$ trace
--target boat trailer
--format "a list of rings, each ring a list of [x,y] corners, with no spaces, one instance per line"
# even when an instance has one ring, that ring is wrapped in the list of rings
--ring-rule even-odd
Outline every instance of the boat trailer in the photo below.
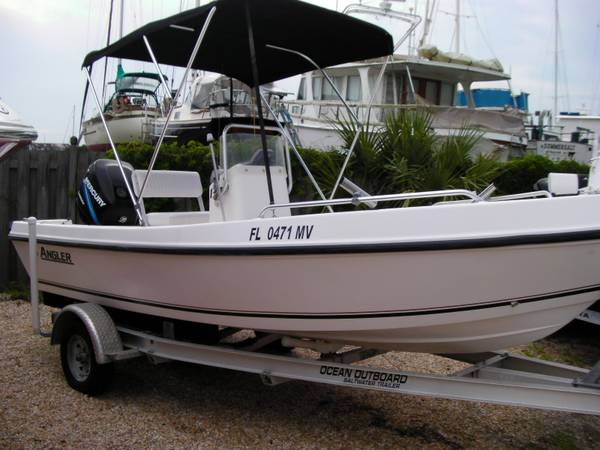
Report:
[[[395,393],[484,402],[587,414],[600,415],[600,361],[590,370],[513,354],[492,352],[473,354],[439,355],[470,364],[467,368],[449,375],[434,375],[386,369],[356,363],[386,352],[372,349],[341,347],[335,344],[284,337],[277,335],[256,333],[256,338],[243,341],[239,344],[225,343],[238,333],[248,331],[230,328],[221,329],[218,343],[211,345],[199,344],[175,339],[170,322],[165,318],[162,333],[143,331],[117,323],[104,307],[91,303],[72,303],[52,315],[53,328],[51,333],[44,333],[40,328],[36,243],[36,218],[29,218],[30,237],[29,256],[33,333],[51,337],[51,344],[60,344],[63,369],[68,382],[75,389],[88,394],[99,394],[109,380],[106,375],[113,362],[146,355],[154,363],[180,361],[258,374],[266,385],[274,386],[292,380],[298,380]],[[303,347],[315,350],[313,358],[291,352],[292,347]],[[277,351],[273,352],[273,344],[277,345]]]

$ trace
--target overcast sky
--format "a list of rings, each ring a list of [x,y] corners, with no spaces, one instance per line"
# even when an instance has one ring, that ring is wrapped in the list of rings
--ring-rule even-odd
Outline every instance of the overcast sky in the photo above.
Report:
[[[0,0],[0,97],[21,115],[24,121],[35,126],[40,136],[38,142],[65,142],[72,133],[73,107],[76,109],[76,129],[78,124],[85,77],[79,68],[84,57],[89,51],[104,47],[110,0]],[[512,90],[530,92],[530,110],[551,109],[553,104],[554,16],[554,0],[462,0],[461,51],[479,59],[497,57],[513,78]],[[559,76],[559,109],[574,111],[583,108],[600,115],[600,0],[559,0],[560,21]],[[125,34],[152,20],[168,16],[195,4],[194,0],[125,0],[124,30]],[[454,13],[457,0],[439,0],[440,5],[430,42],[443,50],[450,50],[454,27],[453,18],[447,13]],[[341,9],[351,2],[346,0],[311,0],[311,2],[332,9]],[[397,9],[414,7],[415,0],[395,5]],[[139,63],[125,64],[125,71],[142,69]],[[297,82],[293,80],[280,83],[286,89],[293,90]],[[425,8],[425,0],[416,0],[417,9]],[[118,32],[118,20],[113,23],[114,37]],[[152,65],[146,64],[143,68],[152,72]],[[364,0],[368,5],[380,2]],[[109,74],[114,78],[113,65]],[[120,2],[115,0],[116,10]]]

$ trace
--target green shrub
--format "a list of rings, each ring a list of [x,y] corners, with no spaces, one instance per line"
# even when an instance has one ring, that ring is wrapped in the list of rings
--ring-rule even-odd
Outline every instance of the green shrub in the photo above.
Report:
[[[208,205],[208,188],[213,167],[211,154],[209,146],[193,141],[181,146],[176,143],[163,144],[154,166],[158,170],[174,170],[197,171],[200,175],[204,190],[203,198],[205,205]],[[121,160],[128,162],[136,169],[147,169],[154,150],[153,145],[137,142],[131,142],[117,146]],[[311,171],[322,173],[336,169],[341,163],[342,156],[338,153],[332,152],[326,152],[310,149],[298,149]],[[318,195],[296,157],[292,156],[293,189],[290,196],[293,201],[300,201],[316,199]],[[153,199],[144,201],[147,211],[173,210],[178,208],[173,201],[165,199]],[[107,158],[114,159],[114,154],[110,151],[106,153]],[[217,159],[219,154],[219,147],[215,142],[215,148]]]
[[[530,154],[518,159],[507,162],[504,166],[500,175],[493,181],[501,194],[510,194],[533,191],[533,184],[540,179],[546,177],[551,172],[572,173],[587,174],[590,166],[570,160],[566,160],[555,162],[541,155]]]
[[[402,192],[460,188],[480,191],[492,181],[497,185],[499,195],[531,191],[535,182],[553,172],[588,174],[589,166],[572,161],[554,162],[543,156],[531,155],[505,163],[499,163],[493,157],[480,155],[474,158],[469,153],[479,138],[479,132],[464,128],[448,138],[439,139],[434,134],[428,112],[412,111],[389,117],[384,126],[376,132],[368,130],[361,135],[344,175],[372,194],[388,194]],[[184,170],[199,171],[204,188],[204,203],[208,206],[208,188],[213,167],[209,146],[192,141],[180,146],[175,143],[164,144],[155,164],[155,169]],[[323,151],[300,147],[299,152],[326,195],[330,195],[346,155],[341,151]],[[292,154],[293,188],[290,197],[292,201],[306,201],[320,198],[297,158]],[[130,163],[137,169],[147,169],[153,150],[152,145],[133,142],[119,145],[119,153],[122,160]],[[149,211],[178,209],[178,203],[165,199],[154,199],[144,202]],[[350,124],[340,124],[338,130],[347,147],[351,144],[356,129]],[[335,196],[344,198],[348,194],[338,189]],[[113,158],[112,152],[108,152],[107,157]],[[218,155],[218,143],[214,145]],[[386,208],[392,205],[381,204]]]

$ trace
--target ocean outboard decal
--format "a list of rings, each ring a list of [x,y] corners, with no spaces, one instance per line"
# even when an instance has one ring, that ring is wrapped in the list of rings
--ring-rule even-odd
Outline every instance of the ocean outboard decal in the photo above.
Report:
[[[322,365],[319,371],[321,375],[327,376],[343,380],[344,383],[354,385],[360,385],[378,387],[392,389],[397,389],[408,382],[408,376],[403,374],[393,373],[377,370],[371,370],[367,368],[351,368]]]
[[[71,253],[67,252],[46,249],[44,246],[42,246],[40,255],[41,259],[46,261],[65,264],[74,265],[71,258]]]

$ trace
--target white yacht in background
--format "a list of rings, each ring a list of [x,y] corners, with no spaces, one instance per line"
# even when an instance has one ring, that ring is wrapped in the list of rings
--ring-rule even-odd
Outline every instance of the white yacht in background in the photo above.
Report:
[[[432,115],[432,126],[438,135],[445,136],[454,133],[464,125],[480,130],[483,134],[474,153],[494,153],[503,160],[523,154],[528,142],[521,112],[516,109],[496,110],[477,108],[473,99],[471,87],[474,83],[501,81],[509,81],[511,76],[504,72],[501,64],[496,60],[476,60],[460,53],[441,52],[435,46],[421,46],[417,55],[394,54],[386,66],[382,88],[376,93],[373,89],[379,72],[385,63],[385,59],[366,60],[328,68],[327,72],[348,104],[353,109],[360,120],[376,128],[382,124],[388,116],[404,109],[426,108]],[[349,120],[346,109],[322,74],[317,70],[302,74],[296,100],[284,102],[291,115],[302,144],[306,147],[325,149],[342,147],[343,143],[336,131],[335,122]],[[404,20],[402,13],[393,10],[384,3],[380,9],[363,5],[350,5],[344,12],[350,15],[384,16]],[[467,106],[456,106],[457,86],[461,86],[467,101]],[[396,52],[403,40],[395,44]],[[415,16],[417,25],[421,18]],[[369,114],[370,101],[372,106]]]
[[[0,99],[0,159],[4,158],[10,152],[30,143],[37,139],[38,135],[33,126],[25,124],[17,113]]]

